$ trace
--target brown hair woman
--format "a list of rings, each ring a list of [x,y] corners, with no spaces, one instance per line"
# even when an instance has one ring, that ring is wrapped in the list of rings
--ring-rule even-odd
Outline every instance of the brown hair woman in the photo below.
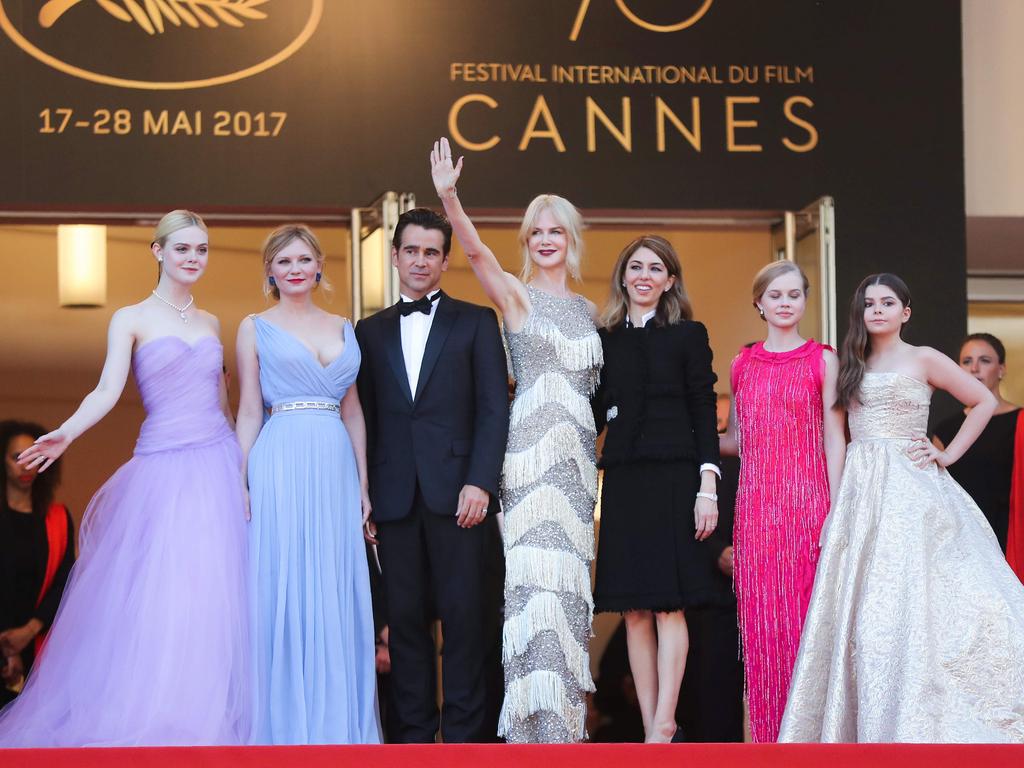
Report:
[[[609,299],[602,315],[600,333],[605,363],[594,407],[598,430],[608,428],[600,464],[604,468],[601,527],[595,587],[595,611],[622,612],[626,626],[629,660],[648,742],[682,741],[674,716],[689,645],[685,609],[709,603],[715,591],[710,553],[703,542],[717,526],[718,443],[712,355],[705,326],[695,321],[683,284],[679,258],[668,240],[649,234],[633,241],[622,250],[614,268]]]

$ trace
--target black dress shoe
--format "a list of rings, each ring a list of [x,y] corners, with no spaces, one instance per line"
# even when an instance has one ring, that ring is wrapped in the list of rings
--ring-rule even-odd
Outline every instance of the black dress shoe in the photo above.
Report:
[[[683,743],[686,741],[685,736],[683,730],[681,726],[677,726],[677,728],[671,740],[671,743]]]

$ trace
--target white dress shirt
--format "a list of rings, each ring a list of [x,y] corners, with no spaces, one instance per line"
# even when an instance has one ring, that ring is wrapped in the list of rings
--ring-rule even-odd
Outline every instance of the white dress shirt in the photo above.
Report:
[[[435,313],[440,299],[431,302],[430,314],[425,314],[417,311],[405,316],[400,317],[400,329],[403,355],[411,393],[415,399],[421,366],[427,340]],[[400,293],[400,297],[403,302],[410,302],[414,300]],[[427,299],[432,299],[439,289],[427,294]]]

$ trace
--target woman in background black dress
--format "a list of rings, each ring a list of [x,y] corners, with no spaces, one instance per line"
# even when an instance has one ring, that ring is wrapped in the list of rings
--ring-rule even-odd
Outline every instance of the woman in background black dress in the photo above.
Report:
[[[1005,347],[997,337],[987,333],[976,333],[968,336],[962,344],[958,359],[961,367],[985,385],[999,401],[996,411],[976,441],[959,460],[947,468],[950,474],[971,496],[989,521],[1003,551],[1009,555],[1008,542],[1011,528],[1015,528],[1014,538],[1019,548],[1024,538],[1024,510],[1014,510],[1016,514],[1011,516],[1011,480],[1015,471],[1020,477],[1024,458],[1014,446],[1020,432],[1024,432],[1021,407],[1006,400],[1001,394],[1000,385],[1006,371]],[[932,440],[941,450],[953,439],[966,417],[966,411],[960,411],[938,424]],[[1011,565],[1024,582],[1024,562],[1014,562],[1011,555]],[[1015,518],[1016,526],[1010,524],[1011,517]]]
[[[685,732],[687,741],[711,743],[740,742],[744,741],[744,677],[740,646],[736,598],[733,586],[733,524],[740,463],[738,457],[722,456],[720,466],[722,475],[717,488],[719,517],[718,526],[706,542],[712,561],[708,566],[717,589],[716,599],[704,605],[691,608],[685,613],[690,643],[688,659],[677,708],[677,720]],[[731,398],[729,394],[718,394],[718,431],[720,435],[726,431],[730,414]]]
[[[717,525],[716,488],[719,460],[712,355],[705,326],[695,321],[682,282],[680,262],[670,243],[657,236],[645,236],[632,241],[620,255],[614,269],[610,299],[602,315],[600,332],[605,363],[594,407],[598,431],[608,426],[600,466],[604,469],[600,538],[594,599],[596,612],[623,612],[629,656],[647,742],[682,740],[674,718],[689,645],[684,609],[714,601],[716,590],[705,541]]]
[[[0,705],[12,699],[16,688],[30,669],[56,613],[74,558],[73,523],[66,507],[53,503],[54,490],[59,482],[60,465],[59,461],[40,477],[35,469],[26,469],[17,464],[17,455],[49,431],[34,423],[9,420],[0,422],[0,445],[4,450],[5,492],[0,501],[0,661],[3,683],[0,687]]]

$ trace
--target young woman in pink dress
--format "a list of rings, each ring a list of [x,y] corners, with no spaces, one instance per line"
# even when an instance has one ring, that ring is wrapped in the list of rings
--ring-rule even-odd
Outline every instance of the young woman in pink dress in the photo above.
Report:
[[[838,359],[831,347],[800,337],[798,326],[805,310],[809,284],[801,268],[784,260],[764,267],[753,280],[753,304],[767,324],[767,339],[742,350],[732,363],[733,416],[721,452],[740,456],[741,464],[734,525],[734,572],[752,737],[755,742],[775,742],[777,738],[817,563],[821,527],[830,507],[830,488],[838,488],[845,456],[844,412],[835,408]]]

